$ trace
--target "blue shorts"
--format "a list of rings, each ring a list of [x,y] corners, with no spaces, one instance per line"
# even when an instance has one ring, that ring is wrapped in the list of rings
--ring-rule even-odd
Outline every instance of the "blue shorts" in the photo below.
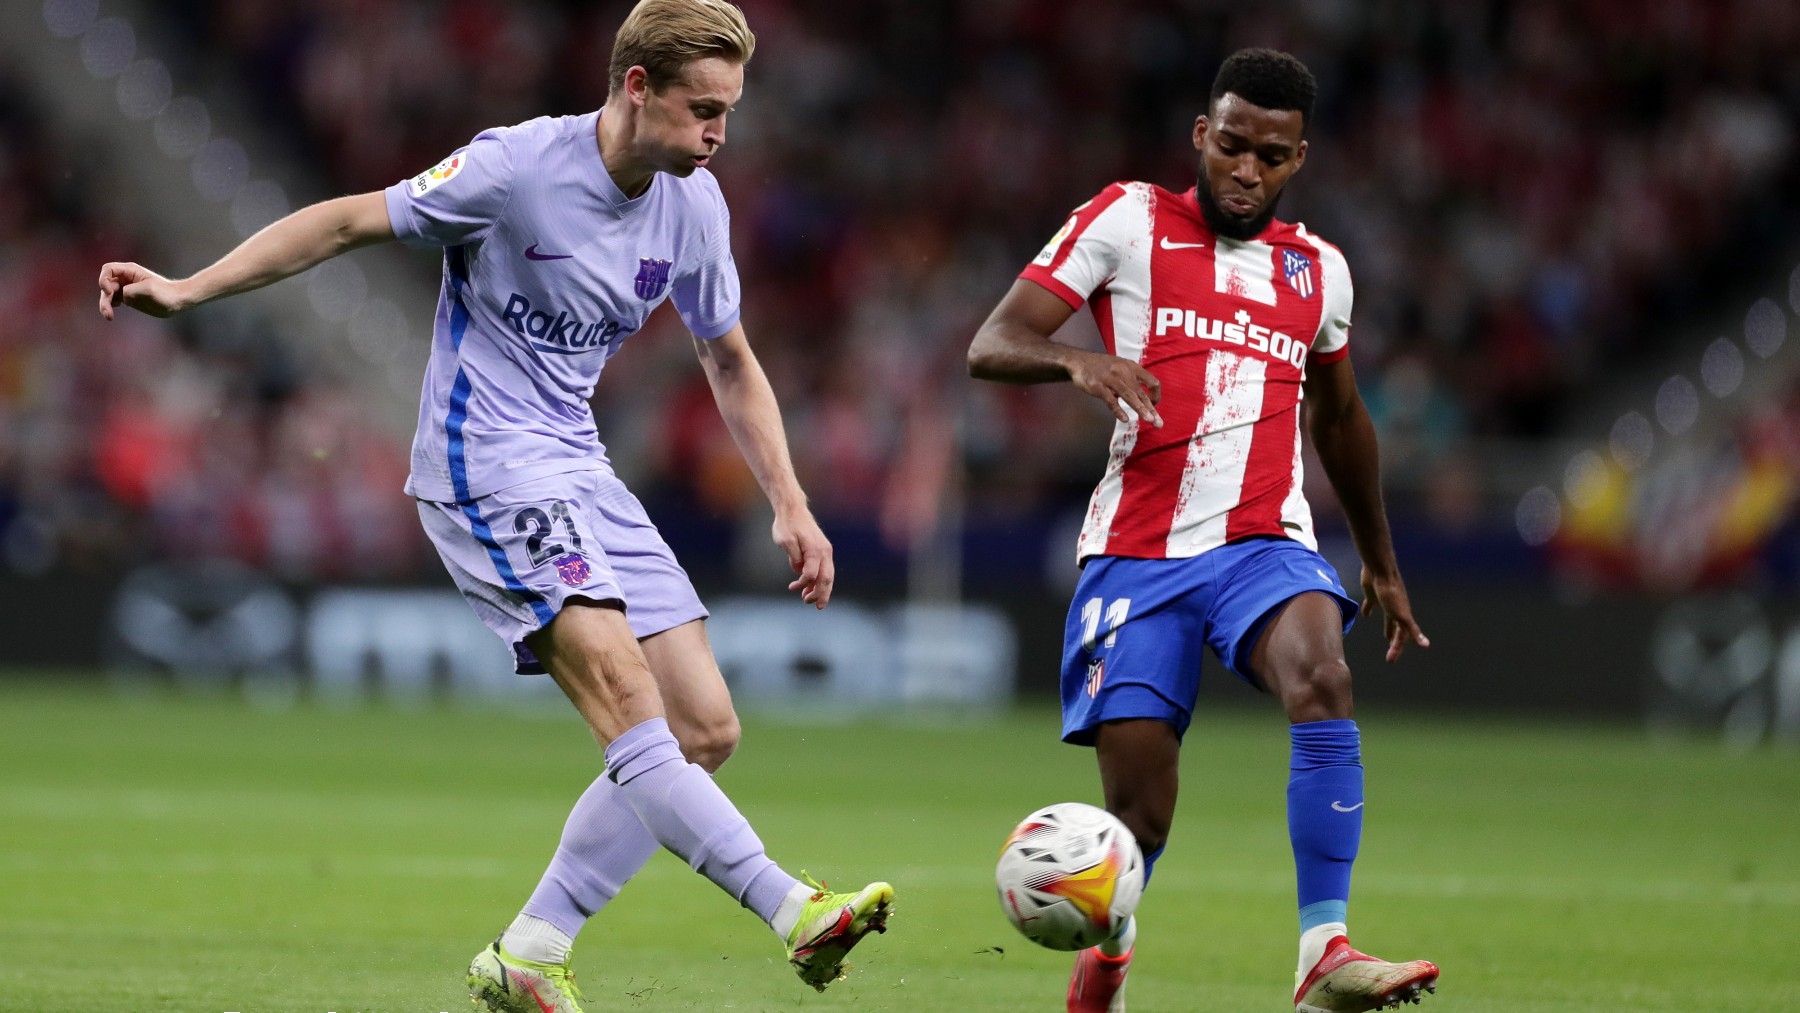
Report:
[[[1260,690],[1265,688],[1250,666],[1250,656],[1264,627],[1282,605],[1303,592],[1324,592],[1337,601],[1348,633],[1359,607],[1345,592],[1332,566],[1317,552],[1285,538],[1258,538],[1232,543],[1186,559],[1146,559],[1100,556],[1087,561],[1066,620],[1061,678],[1064,742],[1092,746],[1098,724],[1112,720],[1142,718],[1166,721],[1182,736],[1188,727],[1199,688],[1204,646],[1210,646],[1224,666]]]

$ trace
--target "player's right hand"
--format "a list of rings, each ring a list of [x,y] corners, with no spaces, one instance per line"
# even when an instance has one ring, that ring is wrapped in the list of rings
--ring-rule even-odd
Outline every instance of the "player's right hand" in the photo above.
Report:
[[[1405,586],[1397,571],[1390,570],[1378,577],[1365,565],[1361,575],[1363,597],[1360,608],[1367,615],[1373,605],[1384,613],[1384,636],[1389,644],[1385,659],[1389,662],[1398,661],[1409,641],[1423,648],[1429,648],[1431,643],[1414,618]]]
[[[177,283],[163,277],[136,263],[115,263],[104,264],[99,276],[99,312],[106,319],[113,320],[115,307],[123,305],[155,317],[167,317],[185,308]]]
[[[798,591],[806,603],[823,610],[829,602],[835,581],[835,569],[832,546],[809,510],[803,507],[796,511],[778,512],[771,531],[774,541],[789,556],[791,568],[799,576],[787,586],[789,590]]]
[[[1070,379],[1076,387],[1104,403],[1119,421],[1129,424],[1136,417],[1159,429],[1164,424],[1155,406],[1160,400],[1161,386],[1156,377],[1139,364],[1118,356],[1099,353],[1085,353],[1069,364]]]

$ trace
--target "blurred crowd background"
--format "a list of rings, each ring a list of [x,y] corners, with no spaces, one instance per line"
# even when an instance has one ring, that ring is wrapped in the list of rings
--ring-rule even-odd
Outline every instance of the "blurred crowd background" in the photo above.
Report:
[[[1010,389],[966,380],[962,356],[977,324],[1071,209],[1116,178],[1192,186],[1191,128],[1222,57],[1242,45],[1274,45],[1302,56],[1321,84],[1308,161],[1281,209],[1346,250],[1357,284],[1352,358],[1381,434],[1391,509],[1409,568],[1532,574],[1554,564],[1612,584],[1800,581],[1792,477],[1800,471],[1800,383],[1777,384],[1743,406],[1725,399],[1777,363],[1799,300],[1800,8],[1786,0],[1617,0],[1228,4],[1199,0],[1101,4],[1044,0],[746,0],[759,48],[716,172],[731,203],[748,330],[783,402],[801,477],[842,550],[883,573],[954,512],[972,583],[1034,577],[1041,544],[1066,537],[1103,465],[1109,416],[1067,388]],[[99,146],[48,118],[30,80],[0,71],[0,567],[102,569],[168,556],[223,554],[295,579],[409,578],[436,571],[401,490],[408,438],[354,378],[306,364],[281,320],[238,311],[166,323],[129,315],[105,326],[94,313],[93,275],[108,258],[179,269],[144,216],[95,185]],[[141,4],[168,65],[230,86],[301,193],[379,189],[434,164],[485,126],[601,106],[612,33],[629,4],[486,0],[165,0]],[[678,320],[666,311],[609,366],[595,403],[603,438],[660,523],[724,557],[740,531],[761,534],[759,494],[721,426]],[[423,304],[406,308],[423,329],[437,263],[413,259]],[[1315,467],[1313,503],[1331,529],[1332,500]],[[1084,313],[1064,338],[1094,341]]]

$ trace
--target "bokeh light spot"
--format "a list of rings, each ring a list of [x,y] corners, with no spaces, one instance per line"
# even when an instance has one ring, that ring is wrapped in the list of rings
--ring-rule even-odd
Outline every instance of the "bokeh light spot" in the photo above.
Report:
[[[192,168],[193,180],[196,188],[205,199],[218,202],[232,198],[248,179],[249,170],[248,155],[241,144],[231,138],[217,138],[207,143],[195,158]]]
[[[1763,298],[1756,301],[1747,312],[1745,324],[1745,343],[1760,358],[1767,358],[1774,354],[1785,341],[1787,330],[1786,316],[1772,299]]]
[[[135,62],[120,75],[117,87],[117,101],[121,112],[128,120],[141,121],[157,116],[167,107],[172,97],[172,81],[168,69],[159,60],[143,59]]]
[[[82,36],[81,55],[84,67],[95,77],[105,79],[119,75],[131,63],[136,51],[135,31],[129,22],[117,17],[102,19],[93,23]]]
[[[1678,435],[1690,429],[1697,420],[1699,409],[1699,399],[1697,390],[1691,380],[1684,376],[1678,375],[1668,378],[1660,387],[1656,396],[1655,412],[1658,423],[1671,435]]]
[[[1521,538],[1527,545],[1538,546],[1546,544],[1556,535],[1561,523],[1561,504],[1556,494],[1546,487],[1540,486],[1527,491],[1521,498],[1516,511],[1516,525]]]
[[[1719,338],[1710,344],[1703,355],[1701,366],[1702,384],[1716,397],[1727,397],[1738,389],[1744,377],[1744,360],[1741,351],[1729,339]]]
[[[154,136],[159,149],[170,158],[188,158],[201,150],[210,135],[210,115],[205,104],[196,98],[184,96],[172,100],[158,117],[154,126]]]

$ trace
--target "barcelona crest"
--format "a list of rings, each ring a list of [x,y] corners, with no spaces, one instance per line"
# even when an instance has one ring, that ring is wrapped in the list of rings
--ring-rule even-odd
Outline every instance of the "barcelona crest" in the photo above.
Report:
[[[640,258],[640,267],[635,279],[634,288],[637,295],[644,300],[652,300],[658,298],[663,292],[667,285],[671,261],[664,259]]]
[[[1294,250],[1284,250],[1283,268],[1285,277],[1290,286],[1304,299],[1310,298],[1314,291],[1314,284],[1312,272],[1312,261],[1306,256]]]
[[[590,564],[582,555],[570,553],[557,558],[553,562],[561,580],[567,585],[573,587],[580,587],[590,579],[592,573]]]

